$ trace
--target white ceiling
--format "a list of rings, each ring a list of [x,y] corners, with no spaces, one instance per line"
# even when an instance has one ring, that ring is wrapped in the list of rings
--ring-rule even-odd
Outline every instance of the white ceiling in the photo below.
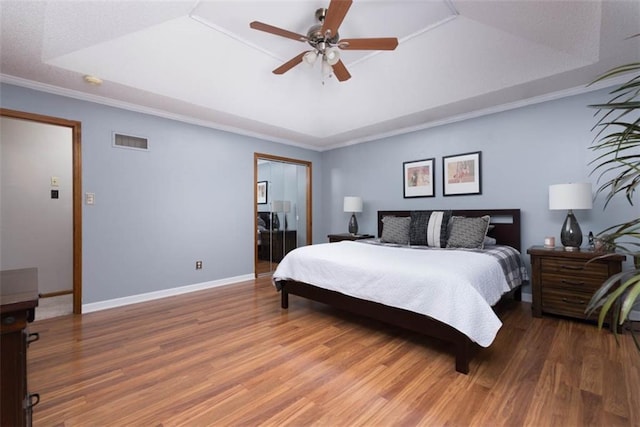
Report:
[[[640,38],[627,39],[640,31],[640,0],[533,1],[437,0],[355,1],[340,28],[341,38],[398,37],[400,43],[395,51],[374,52],[342,51],[342,59],[353,77],[345,82],[323,78],[318,66],[299,65],[283,75],[274,75],[270,71],[308,48],[308,44],[250,29],[249,22],[256,20],[304,35],[314,22],[314,10],[328,6],[329,0],[249,1],[0,1],[0,77],[2,81],[178,119],[274,141],[322,150],[369,140],[580,91],[599,74],[616,65],[640,60]],[[96,75],[105,81],[101,86],[88,85],[82,76]]]

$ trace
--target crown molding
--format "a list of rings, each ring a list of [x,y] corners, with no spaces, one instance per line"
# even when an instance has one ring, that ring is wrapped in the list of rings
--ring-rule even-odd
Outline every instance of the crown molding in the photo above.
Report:
[[[158,109],[148,107],[137,104],[116,100],[112,98],[90,94],[83,92],[21,78],[4,74],[0,74],[0,82],[38,91],[102,105],[155,116],[167,119],[214,129],[235,134],[286,145],[294,146],[319,152],[318,147],[305,144],[301,144],[287,139],[277,138],[235,127],[222,125],[215,122],[203,120]]]
[[[0,74],[0,82],[48,93],[103,105],[164,118],[262,140],[296,147],[313,151],[322,152],[406,134],[493,114],[587,93],[618,85],[628,81],[628,75],[622,75],[615,78],[607,79],[588,86],[580,86],[520,100],[470,112],[442,119],[423,123],[419,125],[402,128],[391,131],[353,139],[340,143],[322,146],[304,144],[287,139],[275,137],[235,127],[222,125],[215,122],[198,119],[161,110],[100,96],[4,74]]]
[[[419,125],[397,129],[393,131],[377,134],[373,136],[353,139],[345,142],[324,147],[322,151],[326,151],[392,137],[454,123],[529,106],[588,93],[619,85],[628,81],[628,75],[623,75],[613,78],[604,80],[591,85],[576,87],[520,100],[470,112],[442,119],[423,123]]]

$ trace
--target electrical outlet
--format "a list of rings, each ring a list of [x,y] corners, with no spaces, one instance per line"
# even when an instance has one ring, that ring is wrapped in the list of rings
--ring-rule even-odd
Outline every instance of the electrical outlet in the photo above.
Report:
[[[202,269],[203,268],[203,264],[202,261],[196,261],[196,270]]]

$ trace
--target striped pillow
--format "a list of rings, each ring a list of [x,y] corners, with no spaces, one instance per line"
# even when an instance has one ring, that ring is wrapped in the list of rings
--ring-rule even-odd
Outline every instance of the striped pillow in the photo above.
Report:
[[[447,231],[448,224],[451,217],[451,210],[446,211],[433,211],[429,218],[427,229],[427,245],[433,247],[439,247],[441,248],[446,247],[448,238]]]

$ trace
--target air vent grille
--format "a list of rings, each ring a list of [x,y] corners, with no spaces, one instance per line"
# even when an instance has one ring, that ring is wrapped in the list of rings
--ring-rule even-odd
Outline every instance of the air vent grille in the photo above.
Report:
[[[149,144],[147,138],[129,135],[118,133],[114,133],[114,147],[141,150],[145,150],[145,151],[149,149]]]

